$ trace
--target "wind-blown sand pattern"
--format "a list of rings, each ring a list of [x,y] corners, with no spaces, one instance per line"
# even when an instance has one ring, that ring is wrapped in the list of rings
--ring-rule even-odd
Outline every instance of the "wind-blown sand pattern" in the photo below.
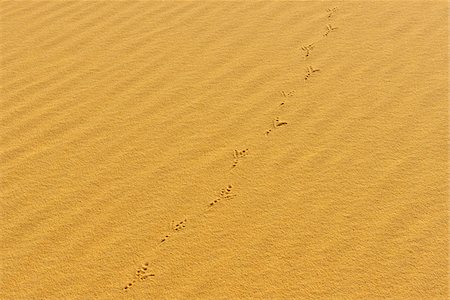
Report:
[[[338,2],[266,2],[40,1],[1,1],[0,5],[1,61],[0,137],[1,235],[1,299],[449,299],[448,290],[448,2]]]

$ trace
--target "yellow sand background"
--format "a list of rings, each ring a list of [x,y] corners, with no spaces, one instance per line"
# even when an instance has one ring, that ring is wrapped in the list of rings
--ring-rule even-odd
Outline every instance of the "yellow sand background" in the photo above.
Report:
[[[448,299],[448,179],[448,51],[448,2],[198,2],[0,1],[1,67],[0,136],[1,212],[1,299]],[[232,169],[234,151],[248,150]],[[300,47],[315,43],[308,58]],[[231,184],[230,197],[220,197],[221,190]],[[308,65],[318,70],[305,80]],[[175,230],[173,225],[186,219],[185,227]],[[335,29],[324,37],[329,23]]]

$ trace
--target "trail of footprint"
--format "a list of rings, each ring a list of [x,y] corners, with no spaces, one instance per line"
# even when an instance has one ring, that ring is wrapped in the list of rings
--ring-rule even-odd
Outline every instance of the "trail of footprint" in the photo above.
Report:
[[[305,58],[311,57],[311,53],[317,43],[324,39],[326,37],[332,32],[338,29],[339,28],[334,26],[329,22],[333,19],[334,15],[338,8],[336,7],[332,7],[334,8],[329,8],[326,10],[328,15],[327,16],[328,21],[329,21],[326,27],[326,30],[324,34],[322,34],[321,38],[318,39],[312,42],[305,45],[302,45],[300,48],[303,53]]]
[[[326,27],[326,32],[322,36],[322,37],[315,41],[301,46],[300,48],[303,52],[305,59],[310,57],[313,50],[316,46],[316,44],[328,36],[332,32],[338,29],[338,28],[328,23]],[[314,68],[313,66],[309,65],[306,69],[304,77],[304,81],[308,81],[314,74],[321,70],[318,68]],[[338,8],[339,7],[333,7],[326,10],[327,14],[327,18],[329,22],[330,22]],[[287,124],[286,122],[282,122],[279,124],[273,125],[273,127],[265,132],[265,135],[268,136],[276,127]],[[282,90],[282,95],[287,98],[287,94]],[[280,106],[285,104],[285,100],[280,105]],[[274,122],[278,122],[277,118]]]
[[[198,213],[194,218],[204,214],[208,210],[209,210],[214,206],[225,200],[233,199],[236,196],[233,192],[233,187],[230,183],[227,187],[222,189],[216,199],[215,199],[209,203],[207,209]],[[126,291],[130,289],[136,282],[145,280],[150,277],[154,277],[155,273],[148,273],[149,263],[145,262],[140,268],[136,270],[133,280],[126,285],[123,289]],[[304,53],[305,58],[309,57],[317,42],[328,36],[328,34],[337,29],[329,23],[327,25],[327,30],[320,40],[301,46],[301,49]],[[158,246],[165,242],[174,234],[186,228],[187,218],[175,224],[173,221],[171,227],[172,233],[167,234],[162,238],[157,246]],[[274,130],[289,123],[284,121],[280,121],[279,116],[272,121],[272,128],[266,131],[265,135],[267,136]],[[240,159],[244,157],[248,154],[248,149],[240,151],[234,150],[233,156],[234,158],[234,163],[232,168],[236,167]],[[304,79],[307,80],[315,73],[320,71],[320,69],[314,68],[310,65],[306,68],[306,73]],[[327,18],[331,21],[338,7],[335,7],[327,9]],[[285,91],[281,91],[281,95],[285,98],[294,96],[295,90],[287,92]],[[279,105],[285,105],[284,101]]]
[[[233,192],[233,186],[229,183],[226,188],[221,189],[220,193],[218,194],[217,198],[209,203],[207,208],[201,211],[197,214],[193,216],[194,218],[204,214],[206,212],[211,209],[212,206],[217,204],[222,201],[231,199],[236,196]],[[138,281],[143,281],[151,277],[157,276],[153,273],[148,272],[149,267],[149,263],[145,262],[139,269],[137,269],[132,280],[124,287],[123,286],[123,290],[126,291],[133,287]],[[171,229],[172,233],[165,234],[163,238],[159,242],[156,246],[157,247],[161,246],[164,243],[174,234],[180,231],[185,229],[188,219],[186,216],[183,220],[176,223],[175,224],[173,220],[171,224]],[[240,152],[240,153],[245,152],[245,153],[249,150],[247,149]]]
[[[321,37],[314,41],[310,43],[302,45],[300,48],[303,53],[304,58],[307,59],[310,57],[313,50],[319,42],[326,38],[330,33],[338,29],[338,27],[333,26],[330,22],[334,16],[335,12],[337,11],[338,7],[334,7],[326,9],[327,15],[328,23],[326,27],[326,31]],[[321,69],[313,68],[310,64],[306,70],[305,76],[304,77],[304,81],[307,81],[312,75]],[[282,93],[283,97],[289,96],[283,90]],[[272,130],[272,129],[266,130],[266,137]],[[281,106],[285,104],[285,100],[279,104]]]

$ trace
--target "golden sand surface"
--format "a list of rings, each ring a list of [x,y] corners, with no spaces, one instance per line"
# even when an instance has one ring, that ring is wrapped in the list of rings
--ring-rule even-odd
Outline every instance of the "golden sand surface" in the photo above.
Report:
[[[98,1],[4,1],[0,3],[1,85],[0,113],[1,257],[0,299],[448,299],[448,3],[444,1],[309,1],[208,2]]]

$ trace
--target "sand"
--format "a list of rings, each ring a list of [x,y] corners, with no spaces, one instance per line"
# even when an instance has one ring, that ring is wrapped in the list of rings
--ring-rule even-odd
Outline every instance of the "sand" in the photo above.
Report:
[[[39,1],[1,1],[0,5],[1,63],[0,137],[1,233],[1,299],[432,299],[448,299],[448,2],[412,1],[259,2]]]

